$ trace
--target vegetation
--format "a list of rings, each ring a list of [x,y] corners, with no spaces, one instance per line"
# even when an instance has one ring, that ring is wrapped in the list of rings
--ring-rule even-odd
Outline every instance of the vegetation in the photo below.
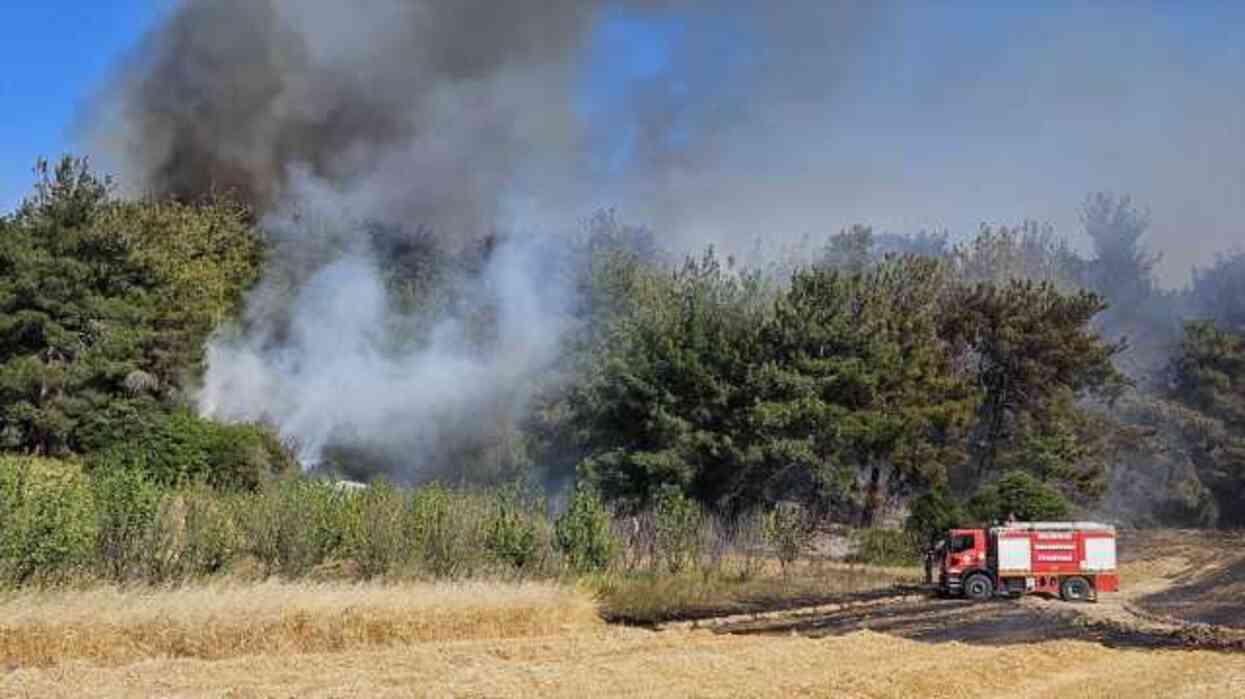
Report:
[[[918,564],[918,542],[910,531],[874,528],[857,530],[854,534],[854,552],[848,557],[851,561],[883,566],[913,566]]]
[[[605,570],[615,556],[618,544],[611,531],[611,517],[599,495],[587,485],[580,485],[572,494],[567,509],[557,520],[555,528],[555,544],[570,566],[578,573],[598,572]]]
[[[0,223],[0,574],[16,585],[80,578],[164,584],[239,572],[292,579],[309,576],[462,578],[471,576],[641,578],[754,581],[772,558],[784,574],[798,568],[827,521],[860,526],[853,546],[859,561],[903,564],[948,526],[970,519],[1052,518],[1118,503],[1130,480],[1153,484],[1154,511],[1164,521],[1239,524],[1245,481],[1245,343],[1238,300],[1241,255],[1222,256],[1183,293],[1162,292],[1153,280],[1154,257],[1143,246],[1148,219],[1125,200],[1097,194],[1086,201],[1083,218],[1097,257],[1084,259],[1046,227],[984,228],[972,240],[952,247],[945,236],[877,236],[859,225],[832,237],[813,254],[766,266],[706,253],[671,266],[648,232],[605,212],[588,220],[583,236],[547,256],[577,289],[562,357],[522,400],[499,407],[477,434],[444,454],[446,482],[491,485],[488,490],[378,481],[359,493],[300,476],[290,448],[265,424],[219,424],[196,415],[191,404],[209,336],[241,319],[242,301],[263,272],[276,288],[289,281],[246,209],[223,199],[183,202],[120,198],[80,160],[40,165],[33,195]],[[496,240],[450,252],[433,235],[375,225],[371,240],[384,254],[387,289],[420,336],[445,309],[467,306],[464,340],[472,351],[494,341],[495,308],[469,301],[464,283],[486,266]],[[574,484],[565,510],[554,513],[544,496],[523,485],[543,477]],[[369,473],[366,444],[328,452],[341,473]]]
[[[1023,521],[1049,521],[1063,519],[1069,514],[1071,507],[1067,500],[1055,489],[1043,483],[1029,473],[1018,471],[1008,473],[1002,478],[979,491],[968,503],[968,511],[977,521],[1000,521],[1008,519]]]
[[[814,520],[805,509],[794,503],[781,503],[766,515],[764,521],[764,534],[766,541],[773,550],[784,571],[803,556],[812,545],[816,531]]]
[[[913,257],[886,259],[858,268],[813,267],[796,270],[787,286],[776,286],[754,271],[732,271],[710,253],[668,277],[643,269],[633,272],[643,302],[609,321],[610,342],[591,364],[585,381],[572,389],[567,410],[584,457],[580,472],[610,499],[632,508],[645,508],[664,488],[675,487],[717,512],[742,512],[787,498],[866,526],[889,504],[912,493],[947,486],[964,499],[1010,470],[1022,469],[1086,504],[1102,493],[1106,476],[1106,446],[1090,436],[1102,426],[1086,399],[1110,400],[1128,385],[1111,362],[1122,346],[1105,341],[1091,325],[1105,303],[1091,291],[1063,292],[1053,285],[1014,280],[1001,285],[959,282],[952,268],[935,260]]]
[[[1245,524],[1245,426],[1245,336],[1221,328],[1211,321],[1191,322],[1187,327],[1185,338],[1168,369],[1170,399],[1193,413],[1185,428],[1193,443],[1192,456],[1199,479],[1214,496],[1222,523],[1237,526]]]
[[[114,199],[109,182],[92,175],[84,161],[65,159],[53,168],[41,162],[34,192],[13,215],[0,220],[0,450],[46,456],[99,455],[106,467],[138,467],[164,482],[204,476],[221,485],[254,487],[261,471],[278,471],[290,466],[273,439],[258,428],[224,428],[204,422],[181,408],[184,388],[201,368],[205,341],[219,323],[233,316],[263,263],[263,242],[242,208],[223,200],[194,206],[175,202]]]
[[[5,508],[0,514],[0,584],[13,588],[65,583],[169,586],[187,583],[231,585],[239,581],[447,581],[477,579],[536,581],[578,580],[597,597],[607,618],[646,623],[839,597],[845,593],[881,588],[915,577],[915,571],[846,566],[812,554],[813,522],[803,509],[790,503],[767,514],[727,521],[710,514],[675,488],[665,489],[648,512],[614,517],[592,489],[581,487],[561,515],[551,519],[545,498],[512,486],[492,490],[454,489],[435,484],[410,489],[382,482],[357,490],[302,476],[272,480],[253,491],[220,491],[201,484],[164,486],[147,479],[140,470],[85,471],[70,461],[0,459]],[[911,565],[912,551],[906,557],[890,552],[874,561],[886,565]]]

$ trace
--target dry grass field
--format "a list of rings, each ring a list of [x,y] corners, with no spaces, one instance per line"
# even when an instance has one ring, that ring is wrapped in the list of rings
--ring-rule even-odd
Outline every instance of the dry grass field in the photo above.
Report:
[[[863,631],[829,639],[716,635],[709,632],[655,632],[590,624],[555,634],[517,638],[417,642],[392,648],[303,654],[274,651],[215,661],[158,657],[120,667],[103,668],[81,660],[44,668],[20,668],[0,680],[0,692],[10,696],[51,697],[106,696],[295,696],[350,697],[389,696],[776,696],[893,697],[1144,697],[1240,697],[1245,690],[1245,657],[1212,652],[1113,650],[1089,643],[1061,641],[1005,649],[955,644],[929,644]]]
[[[1219,651],[1116,648],[1085,640],[933,642],[854,628],[822,636],[771,632],[752,635],[695,630],[679,625],[659,631],[607,624],[588,592],[550,584],[469,583],[373,585],[264,583],[146,592],[104,590],[14,594],[0,599],[0,695],[32,697],[127,696],[243,697],[500,696],[761,696],[924,697],[1236,697],[1245,696],[1245,654]],[[1192,583],[1190,561],[1211,576],[1229,564],[1221,547],[1219,559],[1196,547],[1180,551],[1181,562],[1144,556],[1126,564],[1126,580],[1146,595],[1176,584]],[[859,612],[867,628],[871,607]],[[1060,602],[1043,604],[1062,611]]]
[[[567,588],[543,584],[449,583],[387,586],[358,584],[288,584],[272,582],[247,585],[225,585],[150,592],[120,592],[110,589],[75,592],[27,593],[11,595],[0,604],[0,667],[46,667],[76,659],[102,666],[118,666],[155,657],[189,657],[211,660],[258,654],[286,656],[322,652],[340,652],[428,642],[544,636],[603,625],[592,600]]]

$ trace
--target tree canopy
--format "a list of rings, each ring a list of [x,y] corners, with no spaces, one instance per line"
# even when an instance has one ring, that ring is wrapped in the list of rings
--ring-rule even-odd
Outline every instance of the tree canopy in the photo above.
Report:
[[[54,166],[40,163],[34,193],[10,216],[0,220],[0,449],[48,455],[93,453],[134,435],[138,416],[165,413],[184,400],[183,392],[200,370],[205,343],[218,324],[236,314],[245,292],[259,274],[264,258],[264,243],[243,208],[223,200],[196,204],[115,198],[110,182],[92,174],[85,161],[66,158]]]

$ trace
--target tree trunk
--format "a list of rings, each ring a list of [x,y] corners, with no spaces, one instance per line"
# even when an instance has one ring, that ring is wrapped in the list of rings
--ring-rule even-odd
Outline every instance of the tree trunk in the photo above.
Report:
[[[881,468],[875,464],[871,468],[862,508],[860,526],[866,528],[873,527],[881,504]]]

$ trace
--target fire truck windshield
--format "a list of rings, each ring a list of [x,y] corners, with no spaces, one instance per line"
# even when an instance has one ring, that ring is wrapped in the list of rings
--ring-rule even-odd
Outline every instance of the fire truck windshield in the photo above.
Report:
[[[964,535],[955,535],[950,538],[949,549],[951,553],[958,553],[973,549],[975,544],[974,537],[969,533]]]

